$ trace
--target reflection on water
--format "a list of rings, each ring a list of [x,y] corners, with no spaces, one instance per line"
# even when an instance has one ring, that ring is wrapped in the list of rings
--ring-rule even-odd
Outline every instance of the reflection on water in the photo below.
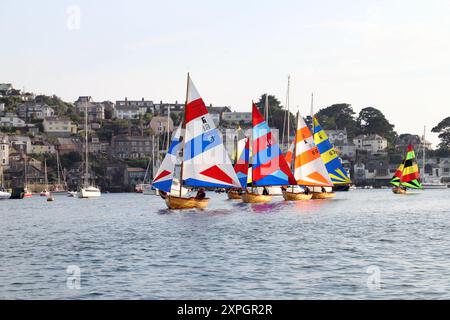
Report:
[[[450,190],[433,190],[421,192],[412,197],[395,195],[389,190],[357,190],[337,194],[337,199],[288,202],[276,196],[270,204],[249,204],[226,200],[226,194],[213,194],[208,208],[204,210],[169,211],[160,197],[134,194],[108,194],[93,202],[57,196],[54,202],[47,203],[45,197],[0,202],[0,298],[18,298],[117,299],[124,298],[147,299],[230,299],[369,298],[450,298],[450,282],[442,280],[450,278],[447,250],[450,246]],[[68,289],[67,284],[69,266],[80,271],[80,290]],[[371,270],[379,270],[381,289],[374,289],[367,285]]]

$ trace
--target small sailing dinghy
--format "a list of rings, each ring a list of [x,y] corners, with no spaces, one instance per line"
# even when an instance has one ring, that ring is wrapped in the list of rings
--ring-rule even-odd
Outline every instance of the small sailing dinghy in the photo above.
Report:
[[[181,196],[181,191],[183,186],[198,188],[229,188],[240,187],[240,184],[232,165],[231,161],[226,151],[219,131],[215,126],[213,120],[192,81],[188,73],[185,111],[183,122],[183,126],[184,132],[182,136],[181,143],[182,162],[180,176],[180,192],[177,196],[170,194],[165,195],[165,201],[169,209],[191,209],[195,208],[202,209],[206,208],[209,202],[208,198],[199,196],[187,198]],[[162,164],[160,169],[153,182],[154,187],[165,192],[170,192],[175,169],[176,157],[177,153],[173,154],[169,151],[170,156],[166,164]],[[176,144],[180,144],[179,140]]]
[[[405,158],[398,168],[390,182],[394,186],[392,190],[394,194],[407,194],[407,188],[416,189],[423,189],[423,187],[419,180],[420,176],[418,166],[415,160],[415,153],[412,144],[408,144],[407,153]]]
[[[329,140],[327,135],[320,125],[316,117],[313,117],[313,122],[314,142],[318,149],[332,182],[334,186],[343,185],[347,185],[351,184],[351,181],[346,170],[342,165],[341,161],[336,152],[333,146]],[[335,194],[332,190],[332,188],[321,187],[320,192],[315,187],[313,194],[313,199],[325,199],[334,198]]]
[[[250,139],[245,138],[245,144],[239,158],[236,162],[234,169],[239,180],[241,188],[237,189],[231,189],[228,193],[228,198],[234,200],[241,200],[242,192],[246,189],[248,176],[249,160],[250,152],[249,147],[249,143]]]
[[[289,185],[295,185],[296,181],[281,151],[278,143],[273,135],[269,126],[262,116],[255,104],[253,102],[252,119],[252,150],[253,154],[252,159],[252,175],[251,190],[246,189],[246,192],[242,194],[242,198],[245,203],[259,203],[270,202],[273,197],[269,194],[259,194],[254,192],[254,187],[284,186]]]
[[[305,188],[304,192],[300,192],[292,186],[282,193],[285,200],[290,201],[307,200],[312,199],[314,192],[309,192],[309,187],[317,188],[328,187],[332,187],[333,185],[318,149],[313,140],[313,135],[302,117],[297,113],[297,129],[293,144],[286,156],[287,163],[293,164],[294,171],[294,175],[297,185],[306,187]],[[321,193],[316,192],[316,199],[323,195]]]

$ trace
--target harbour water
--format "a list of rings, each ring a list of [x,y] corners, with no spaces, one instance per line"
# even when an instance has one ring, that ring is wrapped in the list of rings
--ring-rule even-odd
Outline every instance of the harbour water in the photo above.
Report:
[[[280,199],[269,204],[249,205],[227,200],[224,194],[213,194],[209,209],[203,211],[169,212],[161,198],[136,194],[104,194],[100,199],[92,200],[58,197],[51,203],[40,197],[21,200],[0,201],[0,299],[287,299],[417,299],[450,299],[450,190],[431,190],[403,196],[394,194],[389,190],[356,190],[338,193],[336,199],[286,203]],[[80,273],[68,274],[70,269]]]

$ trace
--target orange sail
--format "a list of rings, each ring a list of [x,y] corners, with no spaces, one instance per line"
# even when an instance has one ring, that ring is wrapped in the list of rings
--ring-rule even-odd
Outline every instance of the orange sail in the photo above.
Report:
[[[301,116],[298,113],[297,120],[297,128],[295,138],[293,145],[294,149],[293,151],[294,159],[294,176],[298,185],[311,186],[334,186],[330,178],[317,146],[315,146],[313,136],[310,130]],[[290,158],[288,153],[286,157]]]

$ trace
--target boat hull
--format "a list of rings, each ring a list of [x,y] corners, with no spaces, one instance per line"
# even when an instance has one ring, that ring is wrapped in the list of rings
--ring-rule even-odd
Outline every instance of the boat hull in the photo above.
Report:
[[[4,200],[12,198],[11,197],[11,193],[3,191],[0,191],[0,200]]]
[[[336,197],[336,194],[333,192],[313,192],[312,195],[312,199],[332,199]]]
[[[241,196],[242,199],[244,203],[266,203],[271,201],[272,200],[272,196],[270,195],[263,195],[251,193],[243,193]]]
[[[166,205],[167,205],[169,209],[205,209],[207,206],[209,202],[209,198],[202,199],[200,200],[193,197],[189,198],[177,197],[168,195],[165,199]]]
[[[392,191],[394,194],[405,194],[408,192],[404,189],[400,188],[393,188]]]
[[[228,199],[233,200],[240,200],[242,199],[241,194],[240,194],[236,191],[230,191],[226,194],[228,195]]]
[[[286,191],[286,192],[283,193],[283,198],[287,201],[293,201],[308,200],[312,199],[313,194],[311,192],[310,194],[298,193]]]
[[[101,195],[101,193],[99,189],[88,189],[82,188],[78,193],[78,198],[99,198]]]

